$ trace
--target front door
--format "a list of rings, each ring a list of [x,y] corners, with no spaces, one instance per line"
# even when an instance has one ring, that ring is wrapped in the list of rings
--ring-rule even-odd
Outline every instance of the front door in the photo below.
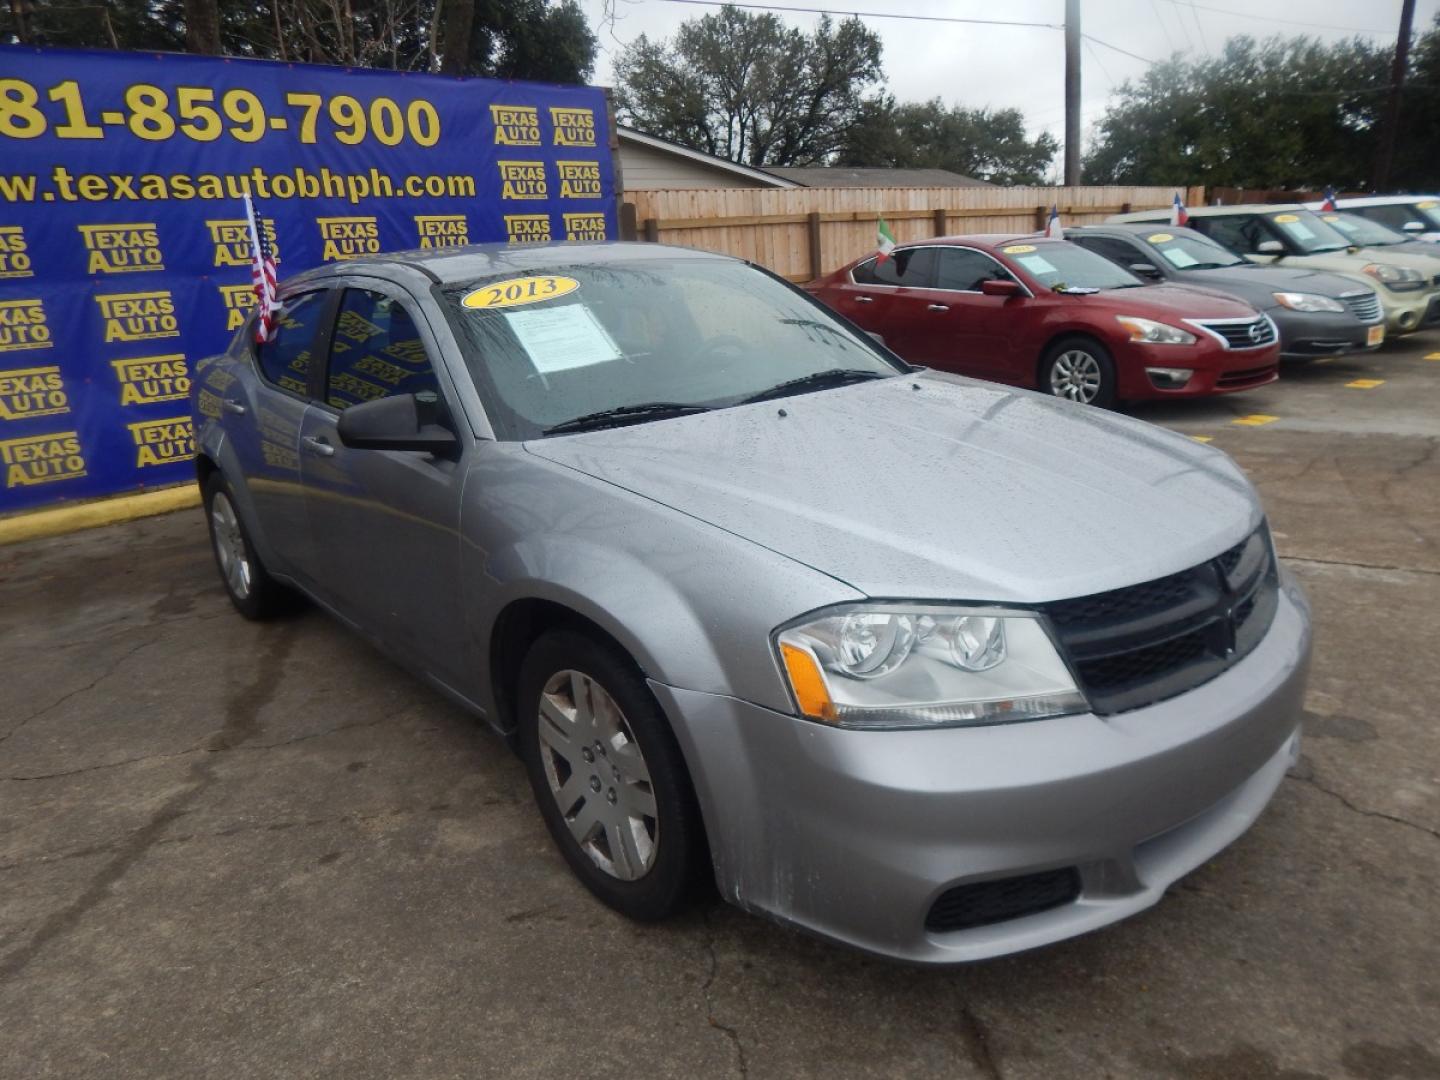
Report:
[[[366,280],[363,288],[352,282],[340,298],[323,377],[323,396],[307,411],[299,443],[310,537],[317,563],[316,584],[321,597],[407,658],[453,686],[465,674],[468,633],[460,593],[460,496],[467,465],[464,452],[447,459],[423,452],[353,449],[343,446],[336,430],[340,414],[351,405],[398,394],[434,394],[458,418],[450,390],[436,373],[437,342],[429,326],[402,290],[388,283]],[[471,443],[457,422],[464,448]]]
[[[1029,385],[1021,372],[1013,370],[1016,350],[1016,310],[1026,299],[986,296],[980,291],[983,280],[1013,280],[1013,276],[997,261],[979,250],[957,246],[939,248],[933,281],[934,288],[922,290],[911,303],[909,316],[916,325],[913,361],[938,369],[999,381]]]

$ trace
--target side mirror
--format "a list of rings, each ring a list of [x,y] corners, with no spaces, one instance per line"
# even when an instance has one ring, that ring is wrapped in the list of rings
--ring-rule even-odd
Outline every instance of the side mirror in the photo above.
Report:
[[[1261,241],[1257,246],[1255,253],[1265,255],[1273,255],[1280,256],[1285,254],[1285,247],[1280,241],[1271,239]]]
[[[1162,276],[1157,266],[1148,262],[1138,262],[1129,264],[1128,269],[1132,272],[1139,276],[1147,278],[1157,279]]]
[[[1403,224],[1402,231],[1410,233],[1418,233],[1426,231],[1426,227],[1423,222],[1411,220]]]
[[[353,405],[340,414],[337,430],[341,443],[348,448],[401,451],[423,451],[442,457],[460,445],[455,435],[445,424],[444,410],[434,392],[423,391],[417,394],[396,395]]]
[[[1023,289],[1019,282],[1013,280],[995,279],[986,279],[981,282],[980,289],[982,295],[994,297],[1011,298],[1023,295]]]

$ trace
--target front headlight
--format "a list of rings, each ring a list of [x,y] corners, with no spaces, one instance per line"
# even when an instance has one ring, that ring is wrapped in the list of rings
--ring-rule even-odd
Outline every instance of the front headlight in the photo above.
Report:
[[[1192,344],[1197,340],[1195,335],[1183,329],[1141,317],[1116,316],[1117,321],[1127,328],[1131,341],[1159,344]]]
[[[927,728],[1012,722],[1086,711],[1088,705],[1036,613],[1000,609],[912,605],[866,605],[841,609],[777,631],[775,646],[802,716],[843,727],[874,729]]]
[[[1424,276],[1412,268],[1380,263],[1372,263],[1364,267],[1363,271],[1375,278],[1393,290],[1404,291],[1418,289],[1423,286]]]
[[[1337,300],[1320,295],[1290,292],[1275,292],[1273,297],[1280,305],[1297,311],[1308,312],[1343,312],[1347,310],[1344,304]]]

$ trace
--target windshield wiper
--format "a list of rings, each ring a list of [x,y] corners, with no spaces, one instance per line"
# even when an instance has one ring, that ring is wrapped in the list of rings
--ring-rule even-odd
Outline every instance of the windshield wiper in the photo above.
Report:
[[[546,436],[627,425],[710,411],[712,407],[701,405],[658,401],[616,407],[579,416],[543,429],[542,434]]]
[[[738,404],[746,404],[779,398],[809,391],[841,386],[851,383],[889,377],[889,373],[870,370],[852,369],[830,369],[803,376],[783,382],[741,400]]]

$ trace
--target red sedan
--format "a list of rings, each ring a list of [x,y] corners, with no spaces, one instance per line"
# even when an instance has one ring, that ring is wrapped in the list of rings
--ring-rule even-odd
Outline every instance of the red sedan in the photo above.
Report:
[[[805,286],[818,298],[866,330],[879,334],[891,349],[913,363],[1017,386],[1041,389],[1076,401],[1106,405],[1125,400],[1203,395],[1249,389],[1277,379],[1279,343],[1275,324],[1244,302],[1207,289],[1169,285],[1148,286],[1125,269],[1073,243],[1045,238],[984,235],[942,238],[899,247],[882,263],[872,254]]]

